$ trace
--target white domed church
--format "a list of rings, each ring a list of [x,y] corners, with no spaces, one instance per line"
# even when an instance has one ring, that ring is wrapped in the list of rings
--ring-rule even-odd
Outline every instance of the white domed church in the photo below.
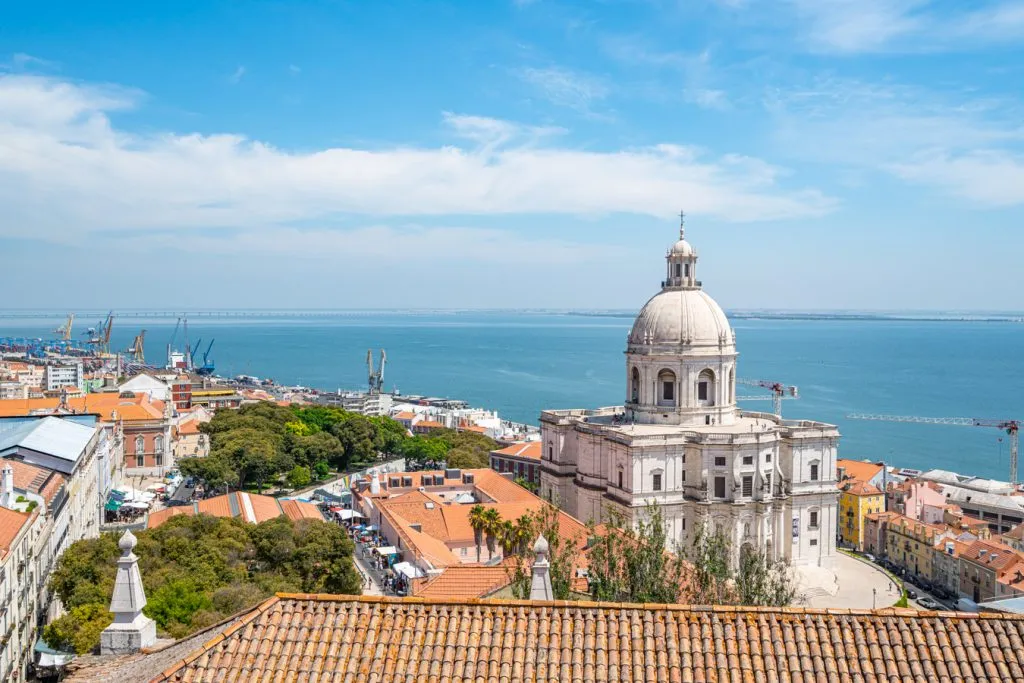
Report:
[[[624,405],[606,408],[544,411],[541,416],[542,442],[541,495],[581,520],[605,521],[610,510],[617,510],[626,520],[637,521],[651,501],[661,508],[671,540],[688,549],[700,525],[711,525],[726,534],[736,559],[744,546],[766,550],[772,559],[783,559],[795,566],[831,567],[835,552],[837,496],[835,477],[839,434],[836,426],[807,420],[784,420],[773,414],[741,411],[736,404],[737,349],[735,335],[723,310],[703,289],[697,277],[697,252],[685,239],[681,225],[679,241],[666,253],[667,268],[660,292],[650,299],[636,318],[627,342]]]

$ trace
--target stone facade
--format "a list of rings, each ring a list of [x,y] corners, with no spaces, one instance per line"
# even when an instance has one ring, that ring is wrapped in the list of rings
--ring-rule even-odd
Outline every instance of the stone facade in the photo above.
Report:
[[[660,292],[648,302],[638,316],[629,337],[626,354],[624,406],[590,410],[552,410],[542,412],[541,496],[557,504],[580,520],[606,521],[613,510],[630,522],[638,521],[652,502],[662,510],[672,543],[687,548],[700,526],[715,526],[730,539],[735,558],[743,546],[767,550],[769,556],[798,565],[831,566],[835,553],[837,505],[836,463],[839,434],[834,425],[804,420],[784,420],[773,414],[740,412],[736,403],[736,368],[738,355],[733,332],[721,308],[705,293],[696,277],[697,253],[681,236],[667,254],[667,273]]]

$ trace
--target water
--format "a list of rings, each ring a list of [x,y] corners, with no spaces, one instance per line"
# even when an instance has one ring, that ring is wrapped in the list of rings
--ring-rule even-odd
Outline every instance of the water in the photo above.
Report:
[[[596,407],[621,403],[625,391],[624,346],[631,319],[513,312],[433,313],[350,312],[311,316],[196,317],[190,320],[190,340],[217,338],[211,355],[222,375],[248,374],[273,378],[278,382],[326,388],[359,388],[366,385],[365,353],[368,348],[388,350],[385,386],[412,393],[467,399],[471,404],[498,410],[503,417],[535,424],[543,408]],[[843,435],[839,451],[843,457],[877,459],[920,469],[939,468],[1007,479],[1009,448],[1007,436],[996,429],[857,421],[845,418],[850,413],[1007,418],[1024,418],[1024,364],[1019,353],[1024,347],[1024,325],[1004,322],[959,322],[792,320],[736,320],[740,377],[776,380],[799,386],[801,399],[784,402],[784,415],[837,423]],[[145,349],[148,362],[162,364],[175,319],[116,319],[111,347],[124,350],[141,327],[147,328]],[[56,313],[45,317],[0,319],[0,335],[49,337],[63,316]],[[747,408],[770,410],[770,401],[747,403]],[[757,394],[757,388],[739,387],[738,395]]]

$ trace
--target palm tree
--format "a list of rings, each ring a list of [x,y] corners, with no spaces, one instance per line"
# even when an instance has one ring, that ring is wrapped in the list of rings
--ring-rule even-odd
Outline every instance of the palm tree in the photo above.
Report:
[[[496,539],[501,529],[502,522],[500,514],[495,508],[488,508],[482,514],[485,521],[485,525],[483,530],[486,535],[486,540],[489,556],[489,561],[492,559],[495,551],[495,545]]]
[[[468,518],[471,526],[473,528],[476,548],[477,562],[480,563],[481,547],[483,539],[484,530],[488,523],[484,516],[486,509],[481,505],[477,504],[470,509]]]
[[[514,526],[513,541],[513,552],[519,554],[525,553],[528,546],[534,535],[533,530],[533,520],[529,514],[523,514],[516,522]]]
[[[509,520],[502,520],[498,536],[499,542],[502,546],[503,556],[508,556],[515,552],[515,524]]]

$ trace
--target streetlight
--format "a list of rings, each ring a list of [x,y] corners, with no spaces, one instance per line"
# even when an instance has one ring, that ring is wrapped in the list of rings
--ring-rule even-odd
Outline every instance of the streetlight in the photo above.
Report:
[[[877,588],[872,588],[872,597],[873,595],[872,607],[873,611],[876,607],[876,600]]]

